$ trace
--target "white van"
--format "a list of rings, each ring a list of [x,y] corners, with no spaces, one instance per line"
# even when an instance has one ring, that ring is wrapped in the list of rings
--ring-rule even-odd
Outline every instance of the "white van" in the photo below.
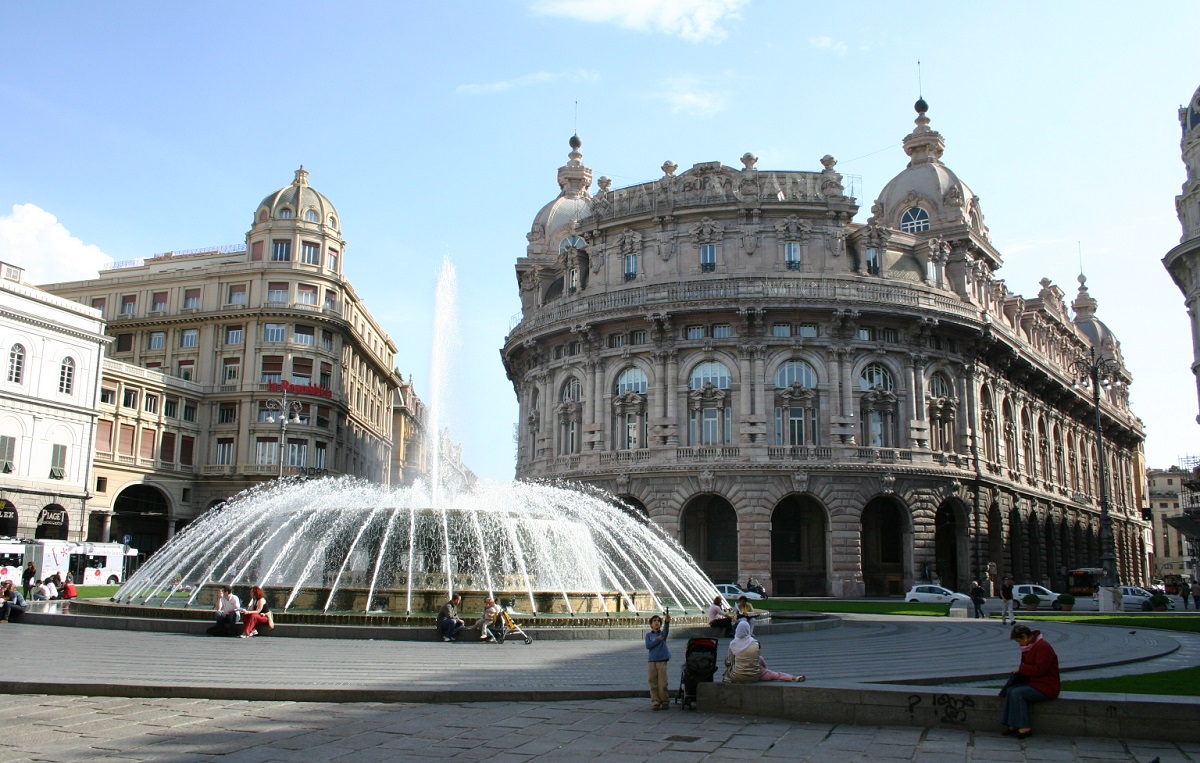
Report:
[[[25,543],[9,538],[0,539],[0,581],[6,581],[11,580],[19,586],[21,585],[21,578],[24,566]]]
[[[70,568],[77,585],[115,585],[123,583],[127,576],[127,563],[137,558],[138,551],[124,544],[116,543],[97,543],[85,542],[72,544],[70,560]]]

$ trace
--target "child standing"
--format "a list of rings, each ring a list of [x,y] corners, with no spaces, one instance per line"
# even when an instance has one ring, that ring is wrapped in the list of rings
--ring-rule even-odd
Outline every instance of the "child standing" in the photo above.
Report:
[[[649,621],[650,631],[645,637],[645,644],[648,651],[648,678],[652,703],[652,710],[656,711],[669,709],[667,666],[670,656],[666,641],[669,631],[670,616],[668,612],[663,619],[656,615],[652,616]]]

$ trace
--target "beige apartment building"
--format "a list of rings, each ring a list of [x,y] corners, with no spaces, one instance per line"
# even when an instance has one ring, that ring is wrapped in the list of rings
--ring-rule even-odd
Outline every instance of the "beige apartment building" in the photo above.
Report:
[[[145,260],[119,263],[90,280],[46,285],[44,290],[101,311],[111,340],[100,393],[100,418],[96,436],[96,481],[88,526],[91,539],[132,537],[133,545],[151,552],[189,520],[247,487],[281,475],[353,475],[386,484],[392,473],[394,399],[399,383],[392,364],[397,349],[342,274],[347,248],[334,204],[311,187],[302,167],[291,184],[271,193],[252,210],[252,223],[243,245],[161,254]]]
[[[618,189],[602,176],[595,191],[576,136],[557,177],[560,193],[536,214],[514,272],[522,306],[501,351],[520,406],[517,477],[574,479],[608,489],[677,538],[715,582],[760,578],[774,595],[893,596],[926,579],[957,589],[1006,573],[1063,590],[1069,569],[1099,564],[1102,489],[1111,508],[1117,565],[1123,582],[1147,579],[1142,425],[1129,406],[1130,373],[1082,278],[1073,302],[1047,278],[1032,298],[1011,292],[1001,276],[1002,255],[990,238],[978,197],[942,160],[946,141],[930,125],[922,99],[914,130],[902,140],[908,162],[882,190],[863,223],[831,155],[812,171],[763,169],[749,152],[735,168],[713,160],[684,170],[668,160],[659,179]],[[1096,406],[1076,363],[1094,353],[1115,365],[1117,383],[1099,390],[1104,449],[1095,437]]]
[[[1154,547],[1154,576],[1159,579],[1169,575],[1177,575],[1194,580],[1197,576],[1188,535],[1166,520],[1178,517],[1184,513],[1185,482],[1193,481],[1193,473],[1179,466],[1173,466],[1167,469],[1149,469],[1147,473],[1148,490],[1147,499],[1153,529]]]

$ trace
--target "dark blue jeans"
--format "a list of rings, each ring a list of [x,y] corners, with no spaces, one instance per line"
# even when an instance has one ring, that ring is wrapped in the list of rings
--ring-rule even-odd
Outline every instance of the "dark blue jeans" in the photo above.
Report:
[[[452,639],[456,638],[457,634],[463,629],[464,625],[456,619],[438,620],[438,628],[443,638],[448,638]]]
[[[1037,690],[1027,685],[1021,685],[1009,688],[1006,694],[1004,708],[1001,719],[1001,723],[1012,728],[1021,729],[1032,728],[1030,718],[1029,705],[1040,702],[1048,701],[1048,697]]]

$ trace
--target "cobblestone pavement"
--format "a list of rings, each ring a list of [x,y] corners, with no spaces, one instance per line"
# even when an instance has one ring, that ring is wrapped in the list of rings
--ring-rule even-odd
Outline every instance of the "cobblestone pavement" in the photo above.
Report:
[[[155,700],[7,695],[0,697],[0,715],[4,720],[0,744],[0,763],[24,761],[212,763],[323,763],[433,760],[514,763],[521,761],[602,761],[606,763],[777,760],[835,763],[910,761],[957,763],[983,761],[1072,763],[1129,761],[1171,763],[1200,760],[1200,745],[1038,736],[1022,741],[999,735],[935,729],[802,724],[737,716],[714,716],[685,711],[649,712],[647,700],[622,699],[532,703],[470,703],[449,705],[285,703],[165,699]],[[241,663],[227,668],[253,671],[253,665]]]

